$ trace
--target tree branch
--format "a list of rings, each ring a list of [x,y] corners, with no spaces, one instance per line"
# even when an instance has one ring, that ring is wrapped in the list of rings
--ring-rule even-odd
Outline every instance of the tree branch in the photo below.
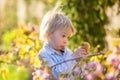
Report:
[[[74,60],[79,59],[88,58],[89,57],[101,55],[105,55],[104,54],[103,52],[100,52],[96,53],[87,55],[83,55],[75,58],[66,60],[58,63],[50,67],[52,68],[63,63]]]

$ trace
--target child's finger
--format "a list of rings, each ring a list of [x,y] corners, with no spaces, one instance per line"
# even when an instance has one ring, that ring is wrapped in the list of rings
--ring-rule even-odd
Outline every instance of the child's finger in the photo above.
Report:
[[[84,55],[88,53],[87,52],[86,49],[82,49],[82,52],[80,52]]]
[[[83,44],[82,42],[80,46],[85,49],[90,49],[90,46],[88,42],[83,42]]]

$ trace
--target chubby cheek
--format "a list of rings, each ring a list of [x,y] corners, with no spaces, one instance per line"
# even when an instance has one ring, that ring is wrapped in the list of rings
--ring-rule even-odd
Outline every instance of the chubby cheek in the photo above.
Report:
[[[62,42],[63,41],[59,38],[56,38],[54,42],[58,44],[61,44]]]
[[[55,36],[51,36],[50,39],[50,41],[54,44],[60,43],[59,42],[59,38]]]
[[[51,38],[52,45],[53,44],[57,47],[63,44],[63,40],[61,36],[59,35],[55,35],[57,34],[53,35],[49,38]]]
[[[56,43],[57,46],[59,46],[63,45],[63,42],[61,38],[55,38],[57,39],[53,42]]]

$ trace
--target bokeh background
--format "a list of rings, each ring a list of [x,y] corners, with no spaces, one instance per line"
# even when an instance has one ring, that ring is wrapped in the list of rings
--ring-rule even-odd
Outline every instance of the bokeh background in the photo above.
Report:
[[[75,35],[70,38],[70,41],[68,47],[73,50],[82,42],[85,41],[89,42],[91,46],[91,51],[112,50],[120,41],[120,1],[118,0],[0,0],[0,80],[32,80],[33,64],[39,64],[39,62],[35,61],[35,57],[38,53],[42,45],[41,41],[39,39],[39,26],[44,15],[47,11],[52,9],[56,6],[60,6],[59,7],[71,20],[73,24],[77,31]]]

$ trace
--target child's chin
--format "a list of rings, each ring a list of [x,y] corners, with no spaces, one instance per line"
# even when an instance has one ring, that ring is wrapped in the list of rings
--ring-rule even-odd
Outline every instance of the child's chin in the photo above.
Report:
[[[64,48],[62,48],[61,51],[62,52],[64,53]]]

